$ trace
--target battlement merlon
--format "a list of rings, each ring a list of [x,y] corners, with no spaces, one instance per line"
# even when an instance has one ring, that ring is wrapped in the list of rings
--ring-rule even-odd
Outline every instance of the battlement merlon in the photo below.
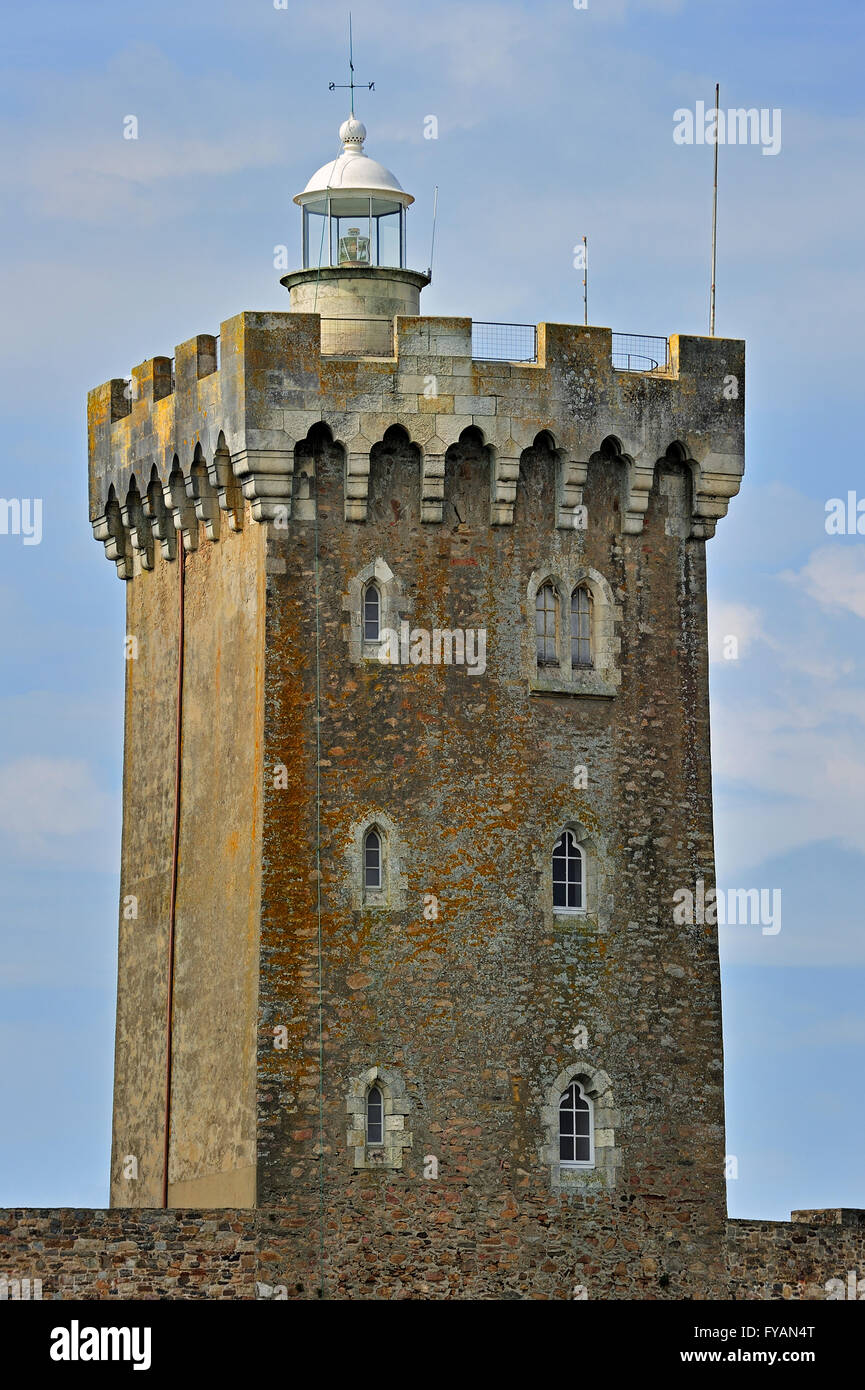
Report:
[[[391,425],[400,424],[421,451],[420,520],[434,524],[442,519],[445,453],[467,427],[477,427],[491,455],[491,525],[512,523],[521,454],[544,431],[552,438],[559,467],[557,527],[572,527],[591,459],[600,453],[626,467],[628,499],[621,518],[624,535],[640,534],[657,463],[671,457],[687,464],[693,477],[692,536],[709,538],[739,486],[744,468],[744,342],[682,335],[670,338],[670,366],[643,373],[613,368],[611,329],[546,323],[537,326],[537,362],[473,360],[471,319],[398,315],[394,320],[394,356],[332,356],[322,353],[319,314],[246,312],[221,324],[219,364],[215,338],[203,334],[177,347],[174,360],[156,356],[133,369],[132,383],[116,378],[90,392],[88,402],[90,517],[95,532],[124,579],[152,565],[155,544],[172,560],[178,541],[194,550],[202,521],[208,538],[219,540],[221,523],[235,530],[242,524],[245,497],[257,522],[291,518],[294,448],[322,421],[345,452],[345,516],[347,523],[366,520],[370,451]]]

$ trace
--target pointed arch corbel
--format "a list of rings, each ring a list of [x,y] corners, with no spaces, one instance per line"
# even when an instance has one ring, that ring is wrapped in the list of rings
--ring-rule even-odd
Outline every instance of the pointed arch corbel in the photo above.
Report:
[[[176,454],[168,481],[163,487],[163,495],[166,508],[172,518],[186,553],[191,553],[198,549],[198,523],[194,507],[188,498],[186,482]]]
[[[131,546],[127,530],[124,526],[121,515],[121,509],[112,483],[110,487],[103,515],[95,519],[92,524],[95,538],[103,543],[106,555],[115,564],[119,578],[124,579],[132,579],[133,569]]]
[[[206,535],[209,540],[219,541],[220,523],[218,497],[210,479],[201,444],[197,442],[189,473],[185,480],[187,495],[193,506],[197,520],[204,522]]]
[[[446,444],[436,435],[422,446],[421,471],[421,501],[420,518],[422,523],[441,523],[443,519],[443,512],[445,481],[445,464]]]
[[[627,499],[623,515],[623,534],[638,535],[642,532],[654,476],[654,464],[650,465],[631,462],[628,465]]]
[[[167,560],[172,561],[176,559],[177,551],[177,532],[172,515],[165,506],[164,493],[164,486],[159,476],[155,463],[151,469],[150,479],[143,500],[143,510],[149,522],[154,541],[159,543],[162,556]]]
[[[231,467],[242,491],[243,498],[250,502],[253,520],[261,523],[272,522],[283,526],[291,515],[292,487],[296,444],[289,437],[280,448],[261,448],[244,446],[231,454]]]
[[[686,462],[692,473],[692,518],[690,535],[695,538],[711,538],[714,534],[717,521],[726,516],[730,499],[738,493],[744,469],[744,457],[740,454],[723,454],[711,451],[699,462],[680,444]]]
[[[363,434],[358,434],[342,445],[345,458],[344,517],[346,521],[366,522],[368,511],[369,479],[372,444]]]
[[[491,511],[490,520],[492,525],[512,525],[514,520],[514,512],[519,475],[521,450],[510,435],[502,444],[486,444],[491,461]]]
[[[556,451],[557,465],[557,528],[566,530],[585,529],[582,523],[585,513],[583,499],[583,492],[587,478],[588,462],[575,459],[567,449],[559,447]]]
[[[120,510],[121,521],[128,535],[132,553],[137,555],[142,569],[149,570],[153,568],[154,556],[152,532],[145,512],[135,476],[132,474],[125,502]]]
[[[220,430],[212,458],[208,466],[208,472],[211,486],[215,491],[219,508],[226,514],[229,529],[233,531],[241,531],[243,522],[243,501],[241,489],[233,470],[230,452],[227,446],[224,433]]]

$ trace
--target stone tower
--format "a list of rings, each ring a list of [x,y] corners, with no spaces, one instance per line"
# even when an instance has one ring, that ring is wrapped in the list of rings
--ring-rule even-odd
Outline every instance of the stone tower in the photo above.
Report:
[[[706,1297],[724,1287],[723,1075],[717,928],[674,921],[674,893],[714,879],[707,665],[705,546],[743,474],[744,344],[689,336],[629,342],[604,328],[542,323],[536,329],[420,315],[419,295],[429,276],[406,268],[406,192],[364,149],[365,128],[352,116],[340,130],[344,150],[302,192],[303,268],[284,277],[290,311],[241,315],[98,389],[89,396],[90,515],[128,589],[124,801],[112,1186],[113,1205],[266,1208],[291,1296],[573,1297]]]

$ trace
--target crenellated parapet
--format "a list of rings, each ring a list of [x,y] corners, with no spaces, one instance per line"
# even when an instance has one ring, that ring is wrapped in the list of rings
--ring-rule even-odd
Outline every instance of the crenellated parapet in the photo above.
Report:
[[[543,434],[557,467],[557,508],[550,524],[567,530],[579,523],[589,465],[599,458],[623,470],[622,534],[640,535],[658,462],[674,458],[692,474],[691,536],[708,538],[739,487],[744,465],[744,344],[737,340],[673,336],[668,368],[646,372],[622,371],[612,366],[610,329],[540,323],[536,362],[481,361],[473,358],[470,318],[395,317],[392,356],[329,356],[321,352],[321,319],[316,313],[242,313],[221,325],[220,339],[203,334],[177,347],[174,359],[158,356],[133,369],[131,381],[116,378],[91,391],[88,401],[90,509],[92,527],[124,579],[153,565],[157,550],[167,561],[196,548],[201,532],[212,542],[250,521],[304,524],[314,517],[314,504],[294,483],[296,452],[314,426],[325,424],[345,457],[344,513],[347,524],[366,521],[371,453],[390,428],[399,424],[420,453],[419,512],[424,524],[442,522],[446,455],[468,428],[480,432],[490,465],[490,526],[512,525],[522,456]]]

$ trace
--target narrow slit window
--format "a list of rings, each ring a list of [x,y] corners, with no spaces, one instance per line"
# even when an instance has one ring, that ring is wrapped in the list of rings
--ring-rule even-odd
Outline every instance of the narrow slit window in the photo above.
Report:
[[[537,660],[539,666],[558,665],[558,598],[552,584],[546,583],[538,591],[536,597],[536,626]]]
[[[583,854],[572,831],[566,830],[559,838],[554,847],[552,861],[553,905],[554,911],[565,912],[578,912],[584,909],[584,865]]]
[[[561,1164],[592,1166],[592,1105],[583,1094],[580,1084],[574,1080],[562,1097],[559,1108],[559,1156]]]
[[[367,586],[364,595],[363,610],[364,641],[378,642],[380,638],[381,598],[379,588],[374,582]]]
[[[366,835],[364,843],[364,889],[375,891],[382,889],[382,846],[381,837],[376,829],[371,829]]]
[[[571,597],[571,662],[573,667],[590,667],[592,663],[591,640],[591,595],[585,586],[581,585],[574,590]]]
[[[366,1108],[366,1131],[367,1145],[377,1145],[383,1143],[383,1100],[381,1090],[376,1086],[372,1086],[368,1092]]]

